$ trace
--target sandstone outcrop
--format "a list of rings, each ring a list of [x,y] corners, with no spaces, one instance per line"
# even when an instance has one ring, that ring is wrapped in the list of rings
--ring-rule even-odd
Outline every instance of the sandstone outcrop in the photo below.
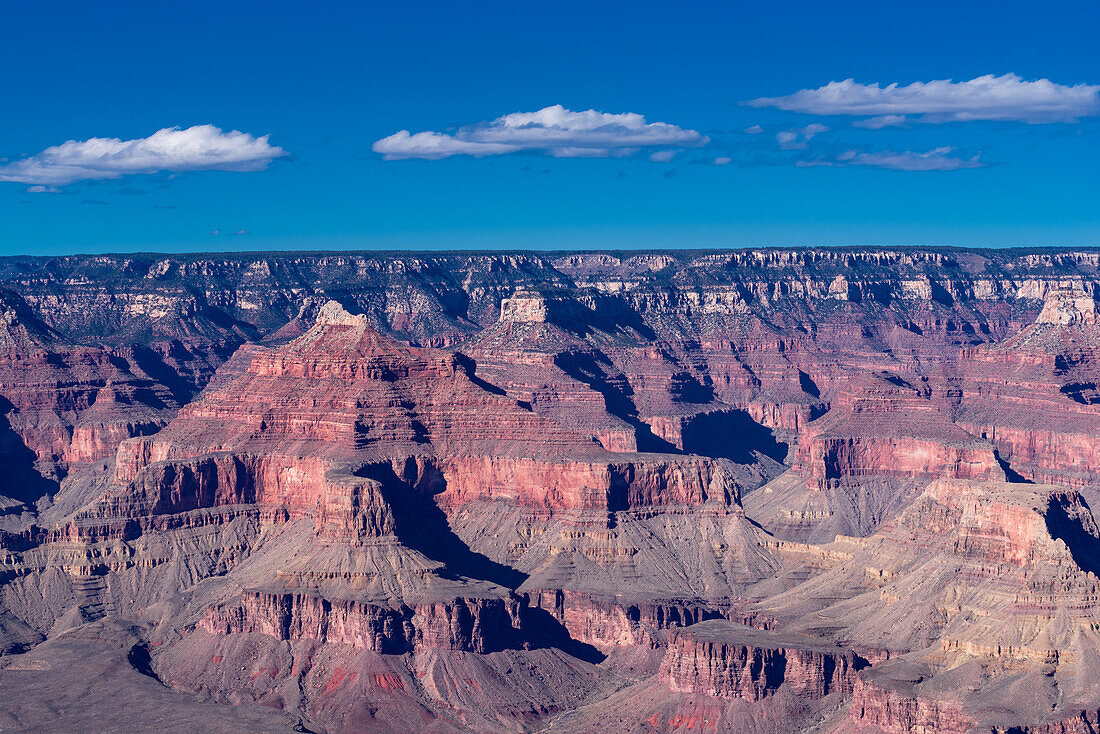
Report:
[[[953,701],[944,701],[905,695],[895,690],[879,687],[857,679],[849,716],[852,731],[880,731],[886,734],[907,734],[911,732],[942,732],[946,734],[966,734],[974,730],[976,722],[963,713],[961,704]],[[845,731],[850,727],[842,726],[839,731]]]
[[[1036,324],[1071,325],[1096,325],[1098,321],[1098,311],[1095,296],[1082,290],[1068,289],[1062,289],[1049,292],[1046,297],[1043,308],[1036,320]]]

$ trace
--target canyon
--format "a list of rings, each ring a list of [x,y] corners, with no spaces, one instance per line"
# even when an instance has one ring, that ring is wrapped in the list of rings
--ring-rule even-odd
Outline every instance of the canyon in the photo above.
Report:
[[[666,252],[264,253],[0,258],[0,679],[10,693],[0,705],[0,729],[45,731],[117,731],[131,715],[156,726],[233,731],[392,732],[1094,732],[1100,722],[1100,529],[1090,508],[1100,499],[1100,251],[1086,249],[812,248]]]

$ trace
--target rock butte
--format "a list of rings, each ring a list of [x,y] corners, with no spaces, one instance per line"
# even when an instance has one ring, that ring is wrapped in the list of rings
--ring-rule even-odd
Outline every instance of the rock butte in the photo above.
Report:
[[[5,727],[23,722],[31,705],[46,727],[80,731],[88,717],[116,728],[149,707],[224,730],[345,732],[408,731],[1095,732],[1100,726],[1100,531],[1089,506],[1100,498],[1100,372],[1096,250],[984,251],[864,248],[671,253],[154,255],[0,259],[0,621],[0,679],[13,696],[0,707]],[[95,689],[82,703],[58,691]]]

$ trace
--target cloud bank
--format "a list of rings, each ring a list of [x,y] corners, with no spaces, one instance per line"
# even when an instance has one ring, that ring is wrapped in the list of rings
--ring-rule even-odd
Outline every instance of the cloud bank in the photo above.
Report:
[[[413,158],[436,160],[457,155],[483,156],[504,154],[527,150],[544,152],[557,157],[602,157],[631,155],[641,148],[657,146],[698,147],[710,141],[708,137],[696,131],[661,122],[647,123],[643,116],[635,113],[612,114],[591,110],[576,112],[555,104],[535,112],[508,114],[491,121],[464,127],[452,134],[429,131],[414,133],[404,130],[375,142],[371,149],[388,161]]]
[[[183,129],[174,127],[163,129],[148,137],[125,141],[114,138],[93,138],[83,141],[71,141],[49,148],[35,155],[0,166],[0,181],[18,182],[40,186],[60,186],[82,180],[119,178],[131,174],[147,174],[163,171],[196,171],[200,170],[253,171],[263,170],[275,158],[286,154],[284,150],[268,143],[268,136],[257,137],[238,131],[225,132],[211,125],[201,125]]]
[[[1045,79],[1026,81],[1013,73],[1000,76],[988,75],[957,83],[951,80],[917,82],[904,86],[894,83],[884,87],[877,84],[864,85],[851,80],[835,81],[816,89],[804,89],[788,96],[750,100],[747,104],[754,107],[775,107],[780,109],[817,115],[888,116],[915,115],[920,122],[942,122],[988,120],[1008,120],[1032,123],[1073,122],[1083,117],[1100,115],[1100,85],[1061,85]]]

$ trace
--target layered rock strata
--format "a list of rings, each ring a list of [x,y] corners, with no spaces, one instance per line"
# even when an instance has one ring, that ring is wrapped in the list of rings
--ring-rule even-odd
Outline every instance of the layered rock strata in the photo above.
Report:
[[[783,686],[801,698],[820,699],[831,694],[850,695],[856,683],[858,670],[867,666],[867,662],[852,652],[822,644],[814,638],[762,633],[752,628],[723,621],[701,623],[669,635],[668,650],[661,664],[659,678],[668,684],[670,691],[695,693],[722,698],[741,698],[754,701],[773,695]]]

